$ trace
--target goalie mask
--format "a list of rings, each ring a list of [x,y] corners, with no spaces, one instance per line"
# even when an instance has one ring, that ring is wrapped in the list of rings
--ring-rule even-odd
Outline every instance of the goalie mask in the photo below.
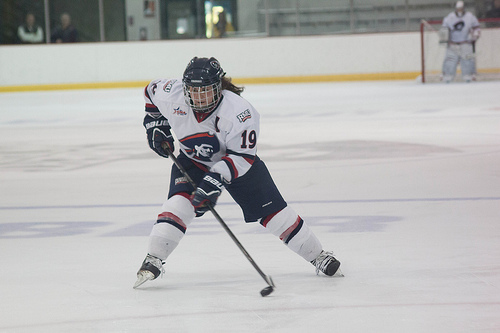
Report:
[[[201,114],[207,114],[213,111],[217,106],[221,98],[222,88],[222,77],[226,74],[222,69],[218,60],[214,58],[202,58],[194,57],[189,63],[184,72],[183,77],[183,85],[185,101],[192,108],[194,112]]]
[[[455,10],[456,14],[458,17],[462,17],[465,13],[464,6],[464,1],[457,1],[455,6]]]

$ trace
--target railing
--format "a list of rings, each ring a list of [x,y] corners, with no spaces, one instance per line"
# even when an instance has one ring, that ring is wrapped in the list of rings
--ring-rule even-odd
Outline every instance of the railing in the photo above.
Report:
[[[259,5],[258,13],[263,23],[262,30],[270,36],[291,35],[312,35],[342,33],[417,31],[418,31],[421,19],[430,20],[440,20],[453,10],[453,2],[447,1],[435,1],[431,3],[424,1],[414,1],[411,5],[409,0],[401,0],[399,4],[391,4],[376,2],[372,4],[359,4],[361,1],[349,0],[340,4],[331,1],[331,6],[314,6],[312,2],[308,2],[308,7],[302,2],[298,0],[287,2],[288,7],[284,7],[282,3],[269,0],[262,0]],[[473,2],[467,8],[473,10]]]

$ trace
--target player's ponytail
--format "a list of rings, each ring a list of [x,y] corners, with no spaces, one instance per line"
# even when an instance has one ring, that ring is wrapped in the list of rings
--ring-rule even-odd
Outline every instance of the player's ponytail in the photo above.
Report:
[[[223,76],[225,77],[222,77],[222,90],[228,90],[238,95],[239,95],[244,91],[244,87],[240,87],[236,86],[231,82],[231,78],[227,77]]]

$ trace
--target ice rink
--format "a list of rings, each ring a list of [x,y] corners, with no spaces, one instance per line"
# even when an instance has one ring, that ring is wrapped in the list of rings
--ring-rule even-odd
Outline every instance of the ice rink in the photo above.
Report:
[[[216,209],[265,273],[273,277],[278,289],[266,299],[258,293],[266,284],[210,213],[194,221],[183,240],[167,262],[165,276],[133,290],[136,273],[146,253],[147,237],[167,193],[171,162],[161,158],[149,149],[142,124],[144,105],[141,89],[122,89],[0,93],[0,332],[461,332],[500,332],[500,82],[422,85],[411,81],[270,85],[248,85],[243,95],[261,112],[261,131],[258,154],[266,163],[283,195],[314,231],[327,250],[333,250],[346,277],[315,276],[314,267],[295,254],[258,224],[244,224],[240,210],[224,192]]]

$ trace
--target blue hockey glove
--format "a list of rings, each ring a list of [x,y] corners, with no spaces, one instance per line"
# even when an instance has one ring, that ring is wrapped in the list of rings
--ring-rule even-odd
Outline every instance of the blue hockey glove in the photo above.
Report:
[[[209,210],[209,205],[213,207],[215,206],[218,198],[222,192],[223,188],[222,180],[220,175],[216,173],[208,172],[204,176],[191,198],[191,202],[194,207],[197,217],[202,216],[205,212]]]
[[[168,158],[167,150],[173,153],[174,149],[174,140],[172,135],[170,131],[170,127],[167,120],[161,114],[157,117],[154,117],[150,114],[146,114],[143,125],[146,129],[148,141],[150,148],[155,151],[159,155]]]

